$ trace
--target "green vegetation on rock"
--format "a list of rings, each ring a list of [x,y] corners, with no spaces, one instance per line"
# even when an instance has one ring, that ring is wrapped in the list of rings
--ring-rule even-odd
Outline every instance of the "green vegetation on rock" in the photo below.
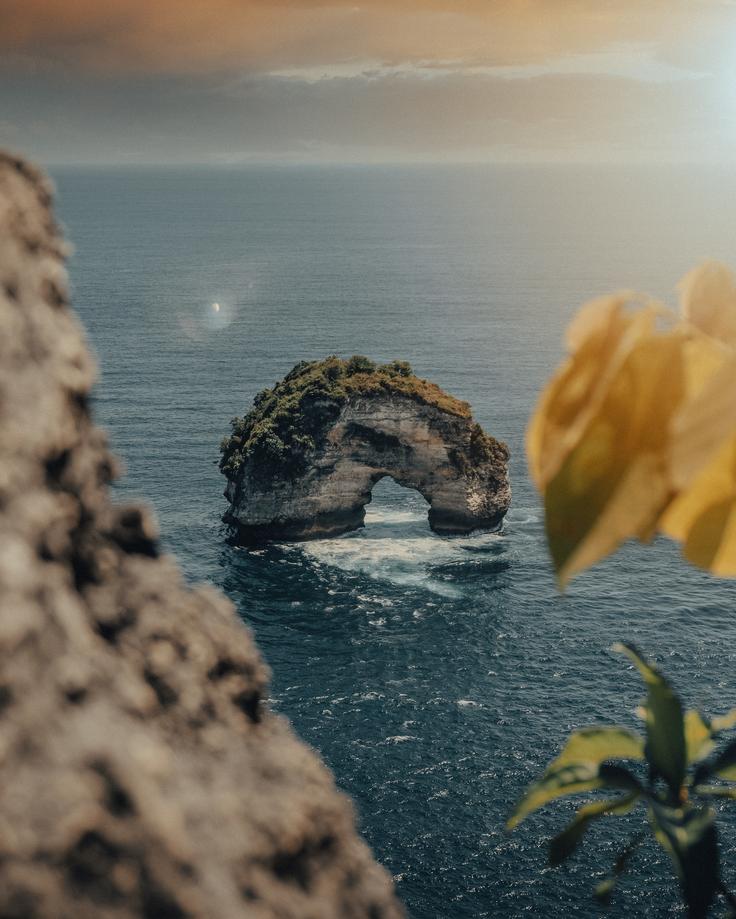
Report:
[[[436,385],[414,375],[408,361],[394,361],[380,366],[360,354],[345,360],[333,355],[318,361],[302,361],[271,389],[264,390],[255,397],[253,408],[245,417],[231,419],[232,434],[222,440],[220,468],[227,477],[234,480],[245,461],[255,460],[257,466],[296,475],[304,469],[308,458],[318,446],[339,415],[342,406],[351,395],[395,395],[408,397],[464,419],[472,417],[468,403],[453,398]],[[500,446],[477,425],[473,427],[472,450],[480,461]]]

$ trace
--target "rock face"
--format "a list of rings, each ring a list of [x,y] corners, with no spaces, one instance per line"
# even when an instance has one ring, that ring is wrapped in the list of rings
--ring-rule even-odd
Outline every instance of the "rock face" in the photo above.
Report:
[[[414,376],[403,361],[378,368],[365,358],[357,356],[346,362],[334,357],[297,366],[280,384],[258,396],[252,412],[243,419],[233,419],[233,434],[223,442],[222,468],[229,479],[225,493],[231,504],[226,516],[243,542],[267,538],[302,539],[337,535],[361,527],[374,485],[387,475],[403,486],[417,490],[429,503],[429,524],[439,534],[465,534],[477,529],[497,529],[508,509],[511,495],[507,471],[508,449],[474,424],[468,404],[454,399],[435,386]]]
[[[91,422],[87,400],[95,371],[79,327],[68,307],[62,243],[51,215],[48,184],[32,167],[0,154],[0,915],[6,919],[307,919],[396,919],[402,915],[389,879],[356,834],[351,806],[320,761],[263,702],[268,673],[247,632],[224,597],[208,587],[187,588],[173,561],[161,556],[153,524],[144,507],[113,507],[107,491],[115,466],[102,433]]]

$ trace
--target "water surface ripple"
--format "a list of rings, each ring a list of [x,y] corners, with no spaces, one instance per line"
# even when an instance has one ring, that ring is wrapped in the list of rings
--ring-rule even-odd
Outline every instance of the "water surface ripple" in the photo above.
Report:
[[[540,386],[561,356],[561,332],[576,306],[590,295],[626,285],[668,296],[676,280],[701,256],[732,257],[735,177],[682,170],[560,169],[460,168],[410,169],[82,170],[57,172],[61,213],[77,249],[71,265],[76,303],[103,366],[95,407],[128,471],[117,488],[121,499],[143,496],[156,507],[168,549],[177,555],[189,579],[214,582],[232,598],[273,668],[272,704],[329,763],[340,786],[354,798],[364,836],[393,876],[414,919],[597,915],[589,893],[626,839],[626,823],[609,820],[590,830],[590,846],[562,870],[546,869],[543,837],[560,827],[573,805],[564,801],[508,836],[502,825],[515,799],[575,726],[615,719],[632,725],[641,687],[630,667],[607,650],[617,638],[633,640],[659,660],[692,704],[717,713],[736,703],[734,586],[689,570],[665,541],[646,551],[631,546],[558,595],[547,560],[539,503],[526,477],[522,432]],[[245,410],[257,390],[278,380],[296,361],[333,352],[410,360],[418,372],[472,403],[478,420],[511,447],[514,505],[502,534],[443,540],[429,533],[422,499],[385,481],[378,485],[365,530],[341,539],[247,551],[226,544],[216,449],[230,417]],[[676,916],[678,909],[666,860],[652,844],[637,854],[608,915]],[[736,884],[736,820],[723,811],[727,877]]]

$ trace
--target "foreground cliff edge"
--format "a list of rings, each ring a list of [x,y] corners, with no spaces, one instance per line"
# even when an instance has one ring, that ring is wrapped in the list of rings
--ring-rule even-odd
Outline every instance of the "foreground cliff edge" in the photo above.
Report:
[[[161,557],[153,524],[145,508],[112,506],[107,489],[116,468],[101,431],[91,423],[88,400],[95,369],[68,304],[63,245],[51,214],[49,184],[33,167],[0,153],[0,720],[0,914],[7,919],[243,919],[344,919],[398,919],[402,914],[389,879],[356,834],[352,809],[320,761],[263,702],[268,672],[229,602],[212,588],[187,588],[172,560]]]
[[[362,527],[374,484],[386,476],[422,494],[429,504],[429,524],[438,534],[466,534],[478,529],[497,530],[510,506],[511,492],[508,477],[508,449],[473,421],[469,405],[443,392],[438,386],[415,376],[405,361],[379,365],[359,355],[345,361],[332,355],[324,360],[300,363],[272,389],[259,393],[249,414],[231,421],[232,434],[222,441],[220,467],[228,480],[225,494],[231,504],[225,516],[242,543],[263,539],[303,539],[333,536]]]

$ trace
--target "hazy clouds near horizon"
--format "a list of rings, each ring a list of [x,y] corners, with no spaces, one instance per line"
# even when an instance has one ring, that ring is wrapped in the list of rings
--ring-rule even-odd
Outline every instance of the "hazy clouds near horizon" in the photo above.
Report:
[[[363,5],[333,0],[158,0],[154,4],[135,0],[0,0],[0,142],[51,163],[96,162],[171,162],[481,160],[730,162],[736,149],[736,4],[727,0],[620,0],[604,6],[595,0],[371,0]]]

